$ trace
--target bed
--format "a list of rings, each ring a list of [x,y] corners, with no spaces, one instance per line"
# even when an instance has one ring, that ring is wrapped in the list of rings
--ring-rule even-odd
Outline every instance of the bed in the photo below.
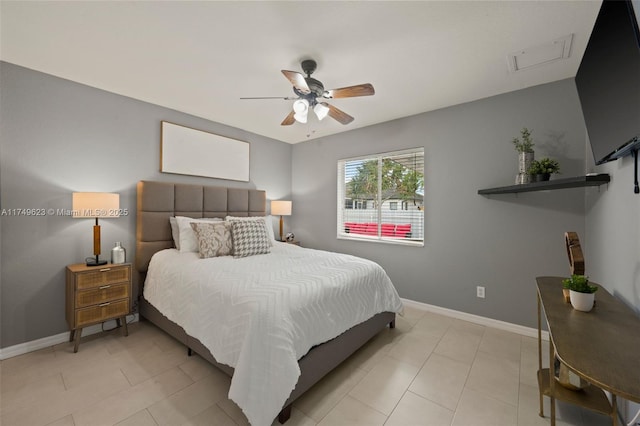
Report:
[[[198,253],[182,253],[175,249],[169,218],[177,216],[196,218],[264,218],[266,211],[266,193],[258,190],[146,181],[139,181],[137,189],[136,269],[140,274],[139,312],[142,318],[150,321],[166,332],[232,377],[229,397],[236,402],[253,425],[270,424],[276,416],[282,424],[290,417],[292,402],[384,328],[395,326],[395,313],[401,311],[402,305],[384,271],[373,262],[351,256],[302,248],[281,242],[273,242],[269,253],[241,258],[229,256],[201,260]],[[333,282],[343,275],[356,277],[352,286],[336,286]],[[307,297],[307,288],[330,288]],[[258,291],[247,304],[247,287]],[[265,306],[265,310],[247,311],[247,306]],[[255,325],[266,326],[273,323],[273,327],[266,332]],[[354,287],[354,294],[345,293],[342,287]],[[223,323],[226,317],[234,317],[234,323]],[[231,306],[245,311],[229,311]],[[269,335],[266,343],[259,337]],[[234,340],[228,336],[242,336]]]

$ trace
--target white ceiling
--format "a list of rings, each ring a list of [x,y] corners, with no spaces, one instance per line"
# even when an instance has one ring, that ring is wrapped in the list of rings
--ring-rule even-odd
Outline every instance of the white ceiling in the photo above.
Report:
[[[574,77],[600,6],[600,1],[536,1],[427,1],[331,2],[327,1],[195,2],[173,1],[139,2],[46,2],[4,1],[0,4],[1,29],[0,56],[2,60],[113,92],[184,112],[289,143],[295,143],[553,81]],[[329,102],[356,118],[347,126],[328,118],[320,122],[310,113],[308,124],[279,125],[291,109],[292,100],[239,100],[251,96],[294,96],[291,85],[279,70],[285,69],[299,71],[301,59],[314,58],[319,66],[313,77],[323,82],[327,90],[366,82],[375,85],[375,96],[333,100]],[[510,73],[506,57],[511,53],[545,44],[572,33],[573,42],[569,58]]]

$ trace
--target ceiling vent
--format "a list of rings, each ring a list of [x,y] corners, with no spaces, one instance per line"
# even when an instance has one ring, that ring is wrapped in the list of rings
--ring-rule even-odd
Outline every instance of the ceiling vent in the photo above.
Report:
[[[507,58],[510,72],[516,72],[526,70],[537,66],[546,64],[568,58],[570,54],[573,33],[544,44],[528,48],[509,54]]]

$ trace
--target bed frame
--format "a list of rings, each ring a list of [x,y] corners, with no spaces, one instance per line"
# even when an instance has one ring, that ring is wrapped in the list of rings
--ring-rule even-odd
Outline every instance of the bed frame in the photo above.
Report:
[[[135,266],[140,275],[139,310],[141,318],[148,320],[187,346],[189,355],[194,351],[230,376],[233,376],[233,368],[217,362],[208,349],[197,339],[187,334],[182,327],[171,321],[143,298],[143,285],[150,259],[155,252],[174,246],[168,217],[177,215],[193,217],[259,216],[266,215],[266,191],[256,190],[148,181],[140,181],[137,185],[137,221]],[[348,330],[336,338],[312,348],[299,362],[301,374],[296,385],[278,416],[279,423],[284,423],[289,419],[293,402],[322,378],[388,325],[391,329],[395,327],[395,313],[383,312]]]

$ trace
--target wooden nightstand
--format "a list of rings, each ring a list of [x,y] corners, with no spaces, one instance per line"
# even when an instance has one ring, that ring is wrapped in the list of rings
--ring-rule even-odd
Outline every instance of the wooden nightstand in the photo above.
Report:
[[[295,241],[278,240],[276,241],[289,244],[290,244],[301,246],[300,241],[294,240]]]
[[[123,335],[128,336],[126,315],[130,313],[132,288],[131,273],[131,263],[123,264],[108,264],[101,266],[87,266],[83,264],[77,264],[66,266],[66,319],[70,329],[70,341],[75,341],[74,352],[78,351],[81,336],[82,328],[116,318],[118,326],[123,326]]]

